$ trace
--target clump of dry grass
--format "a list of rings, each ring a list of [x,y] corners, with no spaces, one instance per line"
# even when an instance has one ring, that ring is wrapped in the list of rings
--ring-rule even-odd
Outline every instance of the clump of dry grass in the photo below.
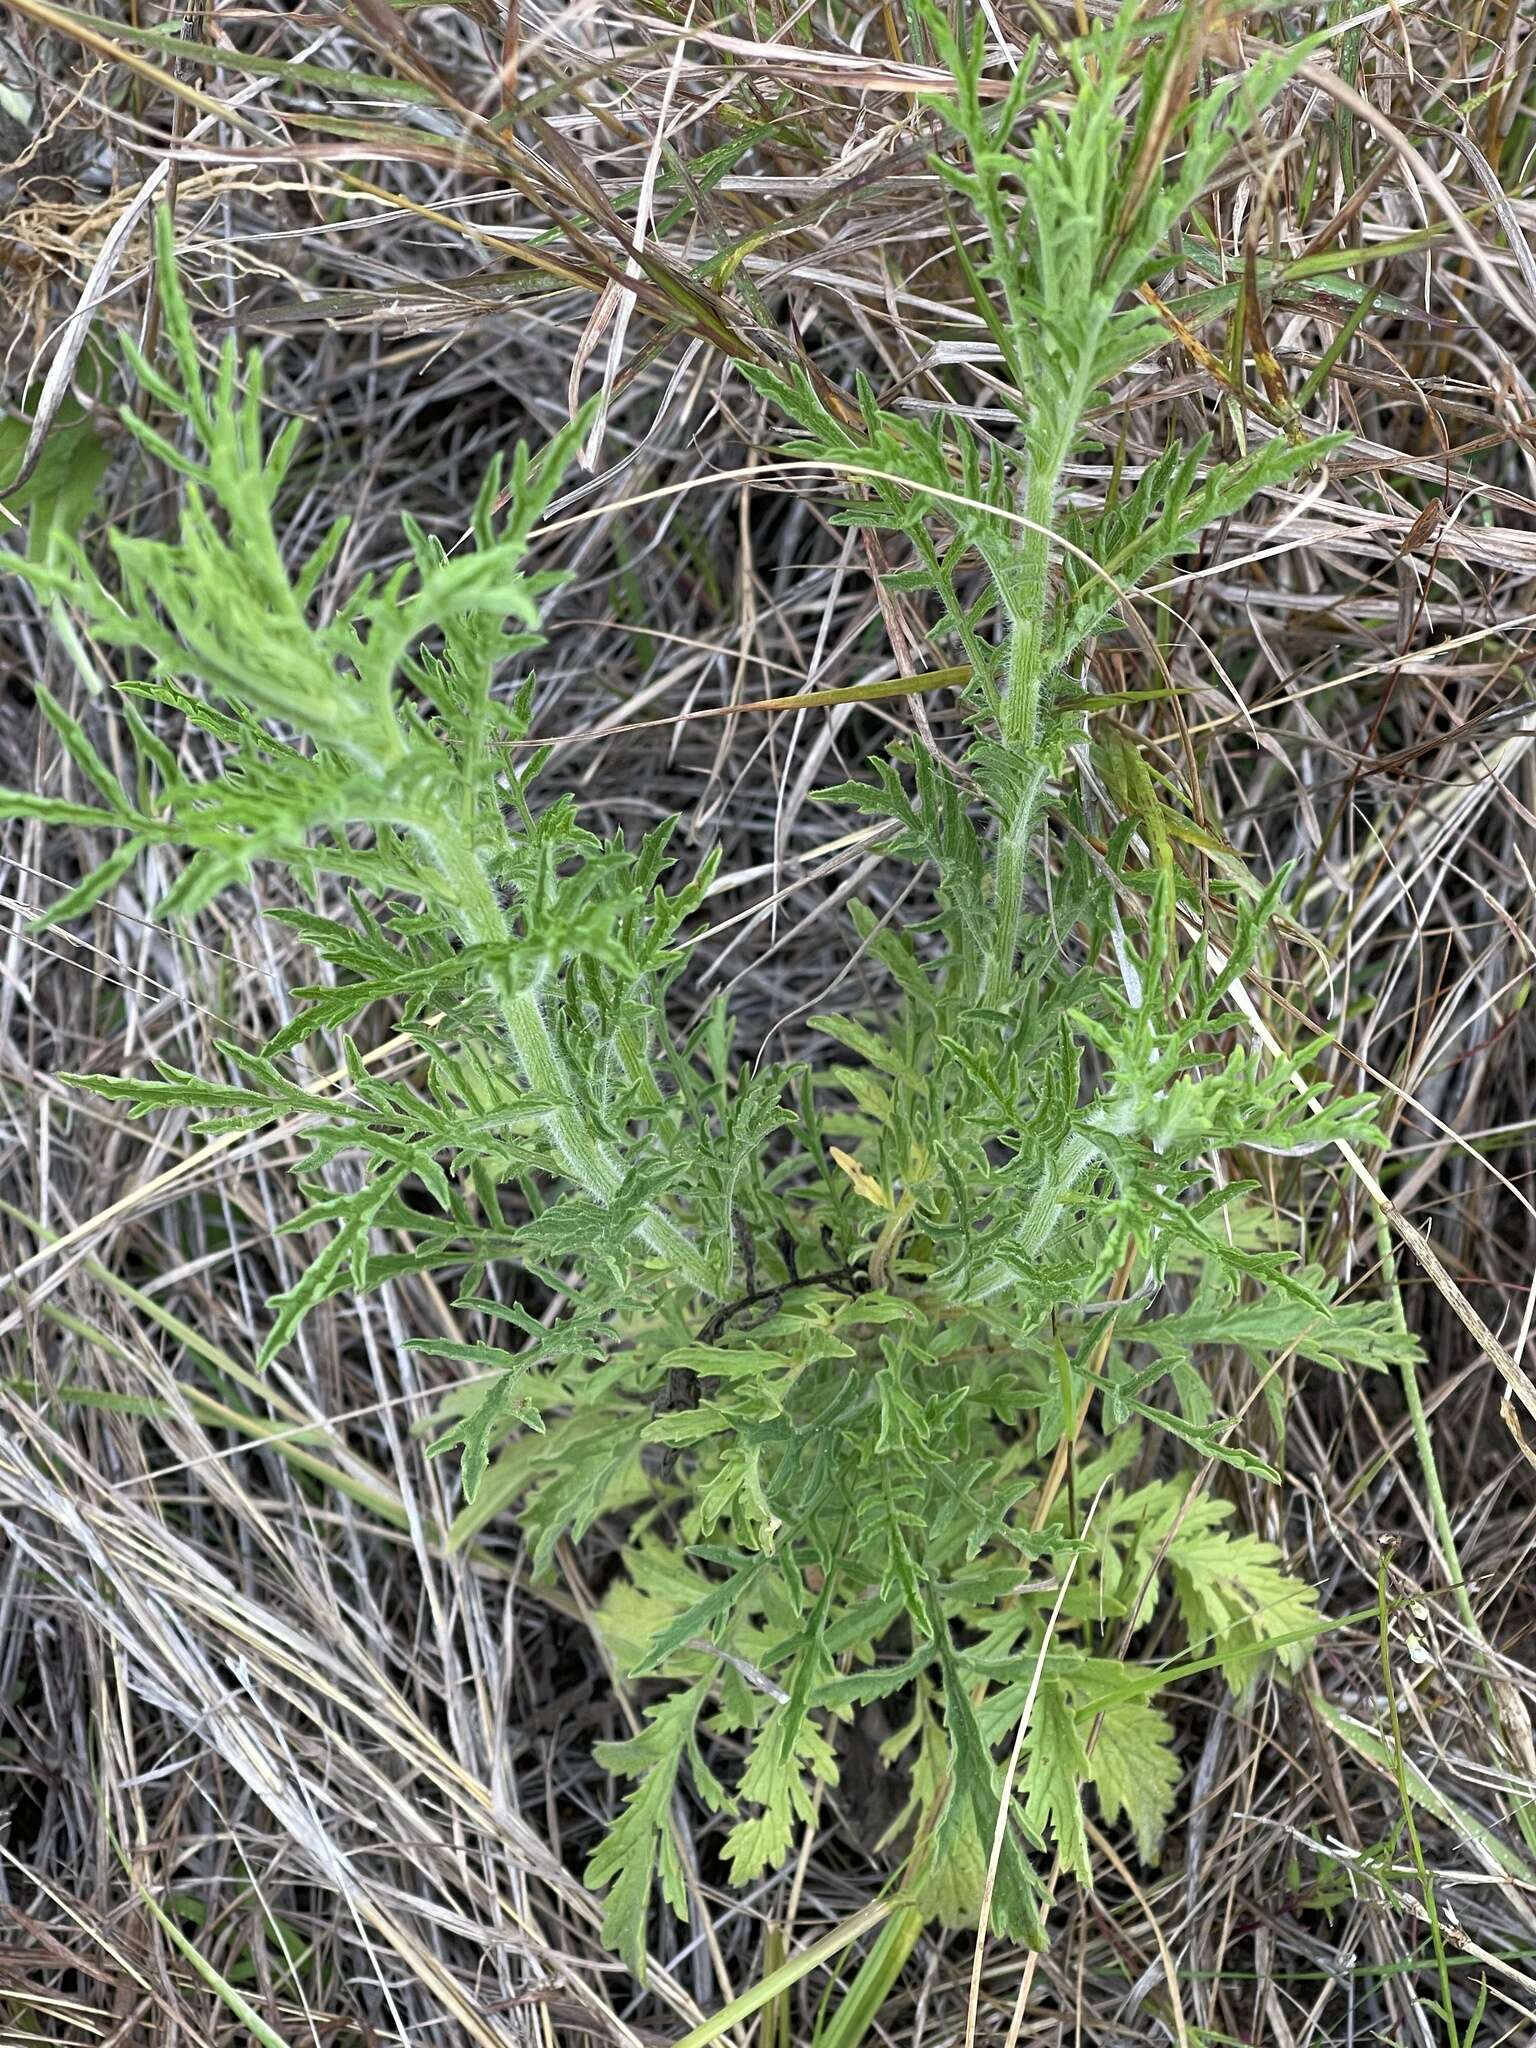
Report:
[[[1468,1311],[1528,1370],[1535,1262],[1530,1008],[1536,784],[1529,674],[1536,635],[1534,32],[1517,7],[1364,12],[1286,95],[1262,157],[1234,167],[1188,260],[1252,288],[1136,378],[1073,484],[1089,503],[1174,436],[1224,435],[1308,385],[1351,444],[1317,487],[1275,496],[1160,591],[1159,640],[1182,696],[1129,715],[1171,776],[1196,758],[1206,820],[1260,871],[1302,863],[1289,1000],[1338,1030],[1337,1065],[1386,1089],[1392,1150],[1366,1164],[1435,1252],[1437,1275],[1346,1172],[1315,1255],[1358,1289],[1396,1294],[1431,1363],[1406,1385],[1291,1375],[1283,1489],[1242,1499],[1341,1616],[1302,1681],[1231,1710],[1198,1686],[1185,1701],[1183,1818],[1159,1872],[1135,1872],[1101,1839],[1101,1884],[1059,1889],[1048,1956],[986,1950],[978,2039],[1315,2043],[1461,2039],[1485,1984],[1481,2043],[1525,2039],[1536,2003],[1536,1761],[1527,1709],[1535,1430],[1467,1326]],[[716,1892],[699,1844],[696,1924],[662,1943],[644,1996],[603,1951],[579,1872],[612,1795],[589,1750],[634,1717],[586,1622],[612,1553],[604,1531],[535,1588],[513,1527],[450,1551],[451,1479],[412,1434],[447,1383],[403,1338],[446,1327],[445,1305],[418,1281],[330,1309],[267,1377],[252,1373],[261,1301],[293,1274],[288,1127],[219,1148],[80,1100],[55,1074],[164,1060],[212,1071],[214,1035],[270,1030],[293,978],[280,926],[216,909],[189,940],[150,925],[126,884],[88,924],[32,938],[25,921],[100,856],[77,835],[24,829],[5,846],[0,1505],[0,2000],[17,2039],[235,2041],[259,2021],[286,2041],[671,2041],[877,1896],[868,1733],[794,1864],[742,1902]],[[454,536],[489,454],[565,418],[572,390],[608,389],[604,430],[548,558],[571,570],[540,672],[540,730],[574,737],[564,767],[598,825],[636,827],[675,810],[725,857],[690,1002],[729,982],[748,1033],[785,1040],[848,964],[834,912],[849,892],[886,906],[904,883],[810,797],[867,752],[875,721],[949,729],[945,695],[770,714],[752,704],[929,666],[922,618],[875,587],[867,543],[829,523],[834,486],[783,472],[741,362],[807,360],[840,385],[862,369],[888,399],[989,411],[990,352],[949,250],[922,88],[943,82],[896,9],[677,18],[658,8],[209,13],[191,50],[157,27],[14,0],[7,35],[6,359],[15,414],[45,415],[72,387],[116,457],[101,512],[161,520],[170,481],[129,459],[89,372],[97,335],[156,327],[145,232],[152,200],[173,195],[203,326],[262,340],[277,403],[312,422],[294,545],[352,510],[345,570],[397,558],[402,504]],[[29,678],[80,691],[38,612],[9,598],[0,780],[69,790],[28,704]],[[931,2044],[967,2038],[972,1943],[925,1936],[881,2011],[876,2039]],[[826,1974],[814,1973],[728,2039],[809,2042]],[[1070,34],[1074,9],[988,15],[1001,78],[1029,33]],[[1130,643],[1100,655],[1110,687],[1148,681]],[[1436,2018],[1438,1931],[1458,2016]]]

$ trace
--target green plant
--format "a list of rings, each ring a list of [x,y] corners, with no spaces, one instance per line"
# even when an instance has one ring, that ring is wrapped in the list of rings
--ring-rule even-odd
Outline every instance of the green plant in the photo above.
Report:
[[[1215,1412],[1208,1361],[1246,1360],[1278,1438],[1280,1362],[1374,1365],[1411,1347],[1386,1311],[1345,1303],[1301,1256],[1302,1162],[1339,1138],[1372,1139],[1369,1103],[1296,1092],[1316,1047],[1261,1058],[1237,990],[1269,949],[1284,878],[1260,889],[1202,829],[1090,686],[1093,642],[1137,619],[1124,596],[1234,510],[1327,452],[1298,425],[1231,461],[1207,445],[1170,449],[1093,511],[1069,503],[1063,481],[1111,387],[1164,338],[1137,288],[1295,60],[1278,56],[1192,92],[1203,55],[1197,11],[1140,25],[1133,8],[1068,52],[1069,114],[1053,112],[1030,65],[1000,103],[983,96],[980,47],[924,16],[955,82],[943,170],[966,210],[954,233],[1012,431],[987,438],[795,375],[757,374],[818,461],[861,493],[839,516],[895,536],[894,586],[936,607],[931,630],[969,665],[964,758],[901,746],[825,798],[885,822],[890,855],[927,868],[932,910],[905,929],[854,906],[857,939],[892,991],[880,1014],[820,1017],[828,1063],[779,1069],[738,1060],[724,1006],[680,1038],[666,1008],[713,865],[668,890],[668,831],[633,846],[593,838],[526,739],[531,693],[505,684],[535,643],[545,575],[525,567],[534,530],[585,421],[484,485],[462,557],[410,526],[407,564],[322,618],[314,601],[341,529],[292,569],[277,524],[297,428],[264,442],[259,366],[227,350],[205,378],[162,218],[158,246],[174,381],[130,348],[131,371],[174,430],[125,423],[186,485],[176,541],[112,536],[110,579],[66,542],[17,571],[141,667],[118,686],[137,776],[128,788],[53,696],[38,703],[98,803],[7,794],[9,812],[119,833],[114,851],[48,914],[78,915],[158,844],[188,855],[160,910],[187,916],[261,866],[283,868],[303,895],[344,886],[353,915],[282,913],[332,969],[261,1052],[223,1045],[234,1080],[176,1071],[86,1082],[134,1111],[192,1107],[210,1133],[306,1118],[303,1230],[324,1233],[321,1252],[273,1305],[266,1360],[325,1298],[416,1270],[450,1275],[471,1337],[421,1346],[467,1368],[432,1448],[463,1453],[464,1537],[504,1510],[521,1518],[537,1572],[601,1513],[629,1520],[627,1564],[600,1617],[621,1674],[655,1687],[641,1732],[604,1753],[632,1789],[588,1876],[609,1887],[609,1935],[639,1971],[654,1886],[681,1913],[686,1879],[670,1830],[679,1786],[730,1823],[723,1855],[739,1884],[781,1861],[836,1771],[833,1724],[876,1699],[900,1705],[887,1756],[909,1771],[907,1898],[946,1923],[975,1923],[994,1856],[993,1924],[1041,1939],[1036,1845],[1088,1879],[1083,1789],[1154,1858],[1179,1778],[1159,1686],[1209,1664],[1240,1692],[1269,1655],[1296,1664],[1316,1628],[1314,1596],[1176,1458],[1273,1477],[1243,1419]],[[358,1013],[387,1002],[426,1057],[411,1079],[380,1079],[344,1034]],[[288,1057],[316,1032],[341,1032],[349,1086],[319,1108]],[[206,734],[219,774],[190,774],[139,707],[149,698]],[[485,1276],[515,1264],[562,1305],[546,1318],[495,1295]],[[1138,1665],[1135,1646],[1167,1618],[1184,1632],[1182,1663]],[[728,1784],[709,1752],[723,1735],[746,1759]],[[1021,1729],[1017,1775],[997,1760]]]

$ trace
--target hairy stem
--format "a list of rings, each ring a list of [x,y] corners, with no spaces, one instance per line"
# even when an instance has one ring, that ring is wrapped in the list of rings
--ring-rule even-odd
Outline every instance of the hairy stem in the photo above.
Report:
[[[1052,451],[1052,459],[1034,462],[1025,496],[1026,529],[1008,571],[996,575],[996,586],[1008,617],[1009,633],[1005,690],[1000,711],[1003,744],[1026,766],[1022,789],[1009,817],[1004,821],[996,854],[993,934],[982,982],[982,1002],[990,1007],[1006,1002],[1017,954],[1031,839],[1046,774],[1041,735],[1041,710],[1046,681],[1044,670],[1045,621],[1049,599],[1051,529],[1063,457]]]
[[[605,1205],[616,1197],[624,1177],[616,1156],[579,1109],[579,1088],[545,1016],[536,989],[511,987],[495,968],[487,978],[521,1071],[533,1095],[552,1106],[540,1112],[543,1128],[565,1174],[589,1197]],[[454,900],[454,921],[465,945],[494,947],[506,944],[506,921],[492,886],[464,831],[454,822],[442,817],[416,833],[436,866],[450,879]],[[686,1278],[698,1292],[711,1295],[718,1291],[710,1268],[691,1239],[668,1216],[653,1210],[638,1231],[645,1246]]]

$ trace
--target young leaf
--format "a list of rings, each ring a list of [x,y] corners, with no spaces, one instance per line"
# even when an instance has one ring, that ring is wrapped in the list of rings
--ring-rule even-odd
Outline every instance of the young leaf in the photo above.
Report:
[[[1039,1687],[1023,1746],[1024,1819],[1038,1840],[1051,1840],[1065,1868],[1087,1882],[1091,1881],[1091,1865],[1083,1818],[1080,1788],[1090,1775],[1089,1761],[1065,1687],[1047,1677]]]
[[[1097,1733],[1088,1756],[1087,1775],[1096,1792],[1101,1813],[1111,1826],[1123,1815],[1131,1826],[1139,1855],[1146,1864],[1155,1864],[1182,1770],[1172,1748],[1172,1726],[1163,1712],[1143,1701],[1123,1699],[1105,1708],[1096,1721]]]
[[[695,1725],[708,1691],[704,1681],[646,1710],[646,1726],[633,1738],[598,1745],[593,1754],[605,1770],[637,1781],[625,1800],[621,1816],[587,1865],[584,1881],[594,1888],[610,1886],[605,1908],[604,1939],[620,1955],[640,1983],[645,1979],[646,1929],[653,1889],[659,1879],[662,1896],[679,1920],[688,1919],[685,1874],[671,1831],[671,1809],[682,1761],[694,1742]]]

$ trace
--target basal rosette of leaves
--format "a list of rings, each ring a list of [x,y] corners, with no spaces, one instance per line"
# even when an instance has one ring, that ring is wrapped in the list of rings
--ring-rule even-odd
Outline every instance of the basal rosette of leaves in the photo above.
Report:
[[[67,644],[122,656],[113,707],[136,765],[127,782],[41,684],[37,699],[91,800],[7,792],[5,812],[117,834],[109,857],[49,912],[55,922],[89,909],[156,846],[185,856],[160,914],[186,917],[260,869],[352,910],[286,914],[328,969],[261,1053],[225,1044],[226,1073],[85,1079],[138,1114],[191,1106],[210,1135],[303,1117],[305,1229],[324,1249],[271,1308],[267,1360],[320,1301],[415,1271],[443,1278],[466,1334],[420,1347],[465,1369],[431,1446],[463,1453],[462,1542],[504,1514],[521,1522],[537,1573],[601,1514],[629,1519],[628,1561],[600,1616],[616,1661],[646,1703],[642,1731],[602,1753],[630,1790],[587,1876],[609,1890],[608,1935],[638,1972],[655,1895],[687,1909],[671,1813],[680,1791],[720,1818],[727,1875],[742,1886],[784,1861],[836,1773],[836,1723],[881,1700],[912,1804],[895,1831],[907,1896],[945,1923],[975,1922],[996,1837],[995,1926],[1041,1939],[1039,1850],[1089,1880],[1084,1799],[1155,1858],[1180,1778],[1160,1689],[1209,1666],[1241,1692],[1268,1658],[1296,1666],[1318,1626],[1313,1595],[1209,1488],[1212,1472],[1270,1473],[1287,1360],[1351,1369],[1393,1362],[1408,1342],[1385,1310],[1344,1302],[1300,1257],[1309,1161],[1338,1139],[1371,1140],[1370,1104],[1298,1088],[1315,1047],[1263,1054],[1241,989],[1267,962],[1285,878],[1261,890],[1191,818],[1093,687],[1094,640],[1136,618],[1125,597],[1234,510],[1328,454],[1299,418],[1231,461],[1204,445],[1170,449],[1091,512],[1068,502],[1063,477],[1111,386],[1166,338],[1142,296],[1178,223],[1198,248],[1199,198],[1284,85],[1299,53],[1199,76],[1221,53],[1195,12],[1141,24],[1131,8],[1069,53],[1066,81],[1027,64],[1000,102],[982,91],[982,49],[924,15],[955,80],[939,167],[956,192],[955,242],[1011,425],[991,437],[791,373],[759,372],[807,456],[848,479],[842,519],[882,529],[899,585],[970,674],[964,758],[898,746],[826,799],[881,823],[890,857],[924,866],[934,910],[905,929],[854,905],[854,939],[890,991],[879,1013],[822,1016],[823,1063],[786,1070],[744,1059],[720,1004],[684,1037],[667,1012],[713,864],[677,879],[663,828],[635,846],[592,837],[527,736],[543,574],[527,565],[536,527],[585,423],[486,481],[462,555],[410,527],[405,565],[321,617],[314,600],[343,531],[295,565],[279,527],[297,427],[267,440],[257,359],[203,368],[162,218],[157,237],[171,374],[128,351],[158,424],[123,420],[185,487],[176,540],[114,535],[102,562],[62,542],[12,566],[50,603]],[[381,1078],[347,1032],[383,1004],[425,1055],[406,1079]],[[291,1055],[335,1033],[348,1083],[319,1103]],[[194,778],[160,735],[167,716],[199,729],[220,773]],[[1238,1356],[1252,1373],[1242,1414],[1215,1412],[1211,1365]],[[558,1311],[534,1315],[500,1281],[524,1272]],[[1002,1760],[1028,1716],[1001,1837]]]

